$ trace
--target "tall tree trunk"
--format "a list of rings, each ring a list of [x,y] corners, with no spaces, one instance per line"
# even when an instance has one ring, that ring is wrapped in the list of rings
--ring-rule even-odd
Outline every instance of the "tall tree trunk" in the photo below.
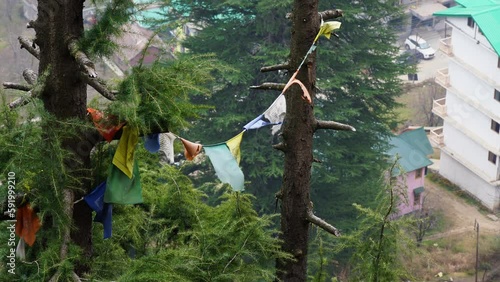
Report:
[[[36,30],[36,44],[40,49],[39,77],[48,72],[43,91],[40,96],[44,103],[45,109],[59,120],[74,118],[84,119],[86,115],[86,106],[87,100],[86,83],[81,80],[79,67],[75,59],[70,53],[68,46],[69,40],[81,38],[83,32],[83,0],[38,0],[38,17],[36,21],[29,24]],[[86,134],[82,133],[79,137],[66,137],[62,141],[62,146],[73,153],[72,159],[66,159],[64,165],[74,178],[82,180],[78,192],[68,187],[63,188],[67,206],[66,213],[72,220],[71,241],[75,243],[81,247],[85,256],[90,257],[92,248],[91,233],[92,220],[90,208],[83,202],[73,205],[73,199],[78,199],[90,189],[90,151],[93,145],[85,139]],[[89,270],[87,265],[76,265],[75,272],[79,275]],[[68,246],[62,246],[60,255],[65,257],[64,250]],[[68,228],[65,236],[70,236]]]
[[[311,167],[313,159],[312,152],[312,143],[314,130],[313,125],[313,106],[302,99],[302,90],[295,84],[286,93],[286,103],[287,113],[283,127],[283,141],[285,156],[283,184],[281,191],[281,227],[283,243],[283,250],[293,254],[295,261],[277,261],[278,277],[281,281],[306,281],[307,273],[307,262],[309,222],[307,218],[307,212],[310,201],[309,191],[310,187]],[[309,49],[319,29],[318,0],[295,0],[292,12],[291,62],[291,69],[297,68]],[[314,99],[315,63],[315,54],[312,53],[296,77],[307,87],[312,99]]]

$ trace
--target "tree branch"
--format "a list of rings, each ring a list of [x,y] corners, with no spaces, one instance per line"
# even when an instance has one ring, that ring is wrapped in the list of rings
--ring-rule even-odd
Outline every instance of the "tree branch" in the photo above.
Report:
[[[342,130],[351,131],[355,131],[357,130],[353,127],[349,125],[333,121],[328,121],[316,120],[315,122],[314,131],[315,131],[319,129],[325,129]]]
[[[282,91],[284,88],[286,84],[282,83],[274,83],[266,82],[262,84],[257,86],[250,86],[250,89],[254,89],[269,90],[273,90]]]
[[[317,13],[320,15],[320,16],[324,21],[335,18],[342,17],[343,15],[343,11],[339,9],[336,9],[332,10],[328,10],[320,12]],[[286,20],[287,19],[291,19],[293,15],[291,12],[290,12],[285,15]]]
[[[320,17],[325,21],[327,20],[336,18],[344,16],[343,15],[343,11],[339,9],[336,9],[332,10],[328,10],[320,12],[319,13]]]
[[[28,104],[31,98],[36,97],[39,91],[40,90],[35,90],[36,88],[41,89],[36,86],[32,88],[29,88],[27,94],[15,100],[8,105],[11,110],[21,106]],[[23,76],[26,81],[31,85],[35,85],[37,82],[38,77],[36,73],[32,70],[28,69],[23,70]],[[4,85],[5,87],[5,82]]]
[[[39,50],[37,50],[34,43],[30,40],[22,36],[19,36],[18,39],[19,43],[20,41],[21,49],[23,48],[25,49],[36,58],[39,59],[40,53],[39,55]]]
[[[104,81],[98,78],[92,78],[82,72],[81,75],[82,80],[92,87],[99,93],[104,97],[112,101],[116,100],[115,93],[109,90],[107,86]]]
[[[289,70],[290,68],[290,67],[289,63],[283,63],[285,64],[280,64],[268,66],[263,67],[259,70],[262,72],[267,72],[279,70]]]
[[[283,152],[285,152],[286,148],[285,144],[281,142],[282,143],[279,143],[271,146],[275,149],[278,150],[279,150]]]
[[[26,85],[12,82],[3,82],[4,89],[13,89],[23,91],[30,91],[31,89],[31,87]]]
[[[25,69],[22,74],[24,79],[25,79],[28,84],[33,85],[35,84],[38,78],[38,76],[33,70],[29,69]]]
[[[92,61],[88,58],[86,54],[79,49],[78,44],[76,39],[72,39],[68,40],[68,48],[71,54],[76,60],[82,69],[85,70],[86,74],[91,78],[96,78],[97,76],[97,72],[95,71],[95,67]]]
[[[25,105],[29,103],[31,98],[32,98],[36,96],[32,89],[26,95],[15,100],[8,105],[11,110]]]
[[[319,227],[331,234],[338,237],[341,235],[339,230],[333,226],[322,219],[313,214],[313,205],[311,201],[307,209],[307,219],[310,223],[314,224]]]

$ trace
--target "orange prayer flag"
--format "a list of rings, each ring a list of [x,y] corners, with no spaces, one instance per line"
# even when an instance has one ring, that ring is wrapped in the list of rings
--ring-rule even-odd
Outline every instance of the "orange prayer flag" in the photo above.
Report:
[[[184,156],[185,156],[187,160],[192,160],[201,152],[202,146],[201,144],[194,143],[189,141],[182,138],[180,138],[183,144],[185,149],[184,152]]]
[[[29,246],[33,245],[35,241],[36,235],[35,235],[39,229],[41,225],[39,218],[36,214],[32,209],[29,204],[25,204],[17,210],[16,219],[15,231],[18,236],[23,239]]]

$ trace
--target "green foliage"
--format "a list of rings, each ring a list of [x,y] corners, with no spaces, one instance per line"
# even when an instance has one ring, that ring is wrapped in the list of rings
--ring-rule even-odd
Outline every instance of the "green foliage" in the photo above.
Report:
[[[39,281],[48,280],[58,269],[62,276],[69,276],[73,268],[73,264],[80,256],[80,249],[70,244],[68,257],[62,261],[59,257],[62,234],[66,227],[71,224],[71,219],[66,217],[64,212],[64,205],[61,190],[66,189],[81,190],[81,183],[86,179],[75,177],[84,170],[75,159],[75,153],[65,148],[62,140],[67,140],[78,135],[79,130],[88,126],[81,121],[70,119],[62,121],[44,111],[38,99],[33,99],[29,107],[29,116],[25,119],[16,118],[16,114],[6,114],[10,109],[2,109],[2,113],[9,117],[0,124],[2,151],[0,158],[0,170],[2,182],[0,189],[3,202],[7,191],[5,178],[8,172],[15,172],[16,191],[21,201],[29,201],[32,208],[37,211],[43,227],[37,234],[37,243],[32,247],[26,247],[26,262],[16,261],[16,277],[3,271],[0,274],[0,281]],[[6,245],[1,245],[0,250],[3,254],[6,250]],[[68,164],[68,160],[72,160],[72,165],[63,165]]]
[[[120,83],[118,100],[111,104],[109,108],[110,113],[117,115],[120,120],[125,120],[131,125],[139,128],[144,132],[149,132],[153,127],[176,132],[190,125],[186,120],[198,118],[199,114],[207,110],[207,106],[199,105],[192,105],[191,100],[195,97],[208,97],[209,93],[207,84],[212,82],[212,74],[216,69],[222,72],[226,70],[222,64],[218,63],[212,55],[202,55],[200,56],[182,56],[176,60],[167,62],[157,62],[149,67],[140,66],[132,69],[131,74]]]
[[[323,162],[313,164],[311,197],[315,203],[315,211],[328,221],[336,222],[342,230],[354,229],[356,225],[356,210],[352,205],[353,201],[371,207],[380,188],[374,183],[386,166],[383,155],[387,148],[386,138],[397,121],[393,111],[398,105],[394,99],[402,92],[397,76],[405,71],[405,67],[397,64],[394,59],[398,55],[397,48],[390,44],[396,40],[394,24],[403,19],[403,10],[391,1],[382,2],[373,0],[356,3],[349,1],[320,1],[320,11],[334,7],[344,10],[344,15],[339,33],[340,38],[320,39],[317,50],[317,85],[319,94],[315,101],[315,116],[322,120],[333,120],[353,125],[358,131],[350,132],[320,131],[315,133],[314,156]],[[191,52],[196,54],[215,53],[218,58],[240,72],[219,78],[224,86],[216,89],[209,99],[197,100],[193,102],[212,105],[215,109],[207,112],[203,119],[196,122],[188,137],[206,143],[217,143],[231,138],[248,122],[264,111],[273,102],[277,95],[257,90],[248,90],[249,86],[269,82],[286,82],[288,76],[281,73],[260,73],[260,67],[286,62],[289,53],[290,21],[284,17],[289,11],[291,1],[248,1],[241,10],[232,6],[234,1],[225,1],[222,11],[215,1],[179,1],[183,5],[178,14],[188,14],[196,21],[202,21],[207,24],[196,36],[188,38],[184,44]],[[246,132],[241,146],[242,154],[241,166],[249,183],[245,189],[256,196],[258,211],[271,213],[275,208],[275,194],[281,185],[282,167],[282,154],[271,148],[273,140],[266,128]]]
[[[113,238],[103,241],[98,237],[96,241],[96,255],[92,262],[93,273],[89,276],[94,279],[112,279],[120,281],[255,281],[259,279],[271,280],[274,276],[274,258],[289,258],[279,251],[279,242],[275,235],[276,231],[270,228],[271,216],[258,217],[252,206],[252,198],[249,194],[224,193],[217,206],[210,206],[204,203],[205,195],[193,187],[190,180],[173,166],[158,167],[158,158],[140,149],[137,156],[141,161],[141,175],[144,198],[144,204],[133,206],[125,206],[115,205],[113,212]],[[99,224],[95,236],[102,237]]]
[[[350,272],[349,277],[349,281],[371,281],[375,282],[392,281],[397,281],[411,279],[411,276],[405,268],[403,262],[405,260],[411,259],[412,254],[416,249],[414,242],[405,231],[412,226],[411,218],[404,218],[394,219],[398,211],[397,207],[400,197],[399,188],[391,180],[385,188],[379,192],[377,201],[378,205],[374,208],[368,208],[358,204],[354,204],[362,219],[358,229],[340,238],[340,241],[336,248],[337,252],[350,249],[351,253],[349,263]]]
[[[112,41],[112,39],[118,37],[123,31],[123,26],[129,22],[132,15],[134,4],[133,0],[113,0],[107,4],[105,9],[102,15],[99,15],[99,19],[96,25],[95,25],[89,30],[85,32],[84,36],[79,40],[80,47],[86,54],[92,57],[103,57],[112,55],[118,48],[117,44]]]

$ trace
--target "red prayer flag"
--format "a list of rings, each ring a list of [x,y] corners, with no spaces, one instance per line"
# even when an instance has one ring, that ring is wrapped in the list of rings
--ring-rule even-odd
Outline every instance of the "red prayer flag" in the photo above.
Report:
[[[126,122],[118,123],[117,117],[112,115],[105,117],[101,111],[91,108],[87,108],[87,112],[91,115],[94,125],[107,142],[111,142],[114,136],[121,128]]]

